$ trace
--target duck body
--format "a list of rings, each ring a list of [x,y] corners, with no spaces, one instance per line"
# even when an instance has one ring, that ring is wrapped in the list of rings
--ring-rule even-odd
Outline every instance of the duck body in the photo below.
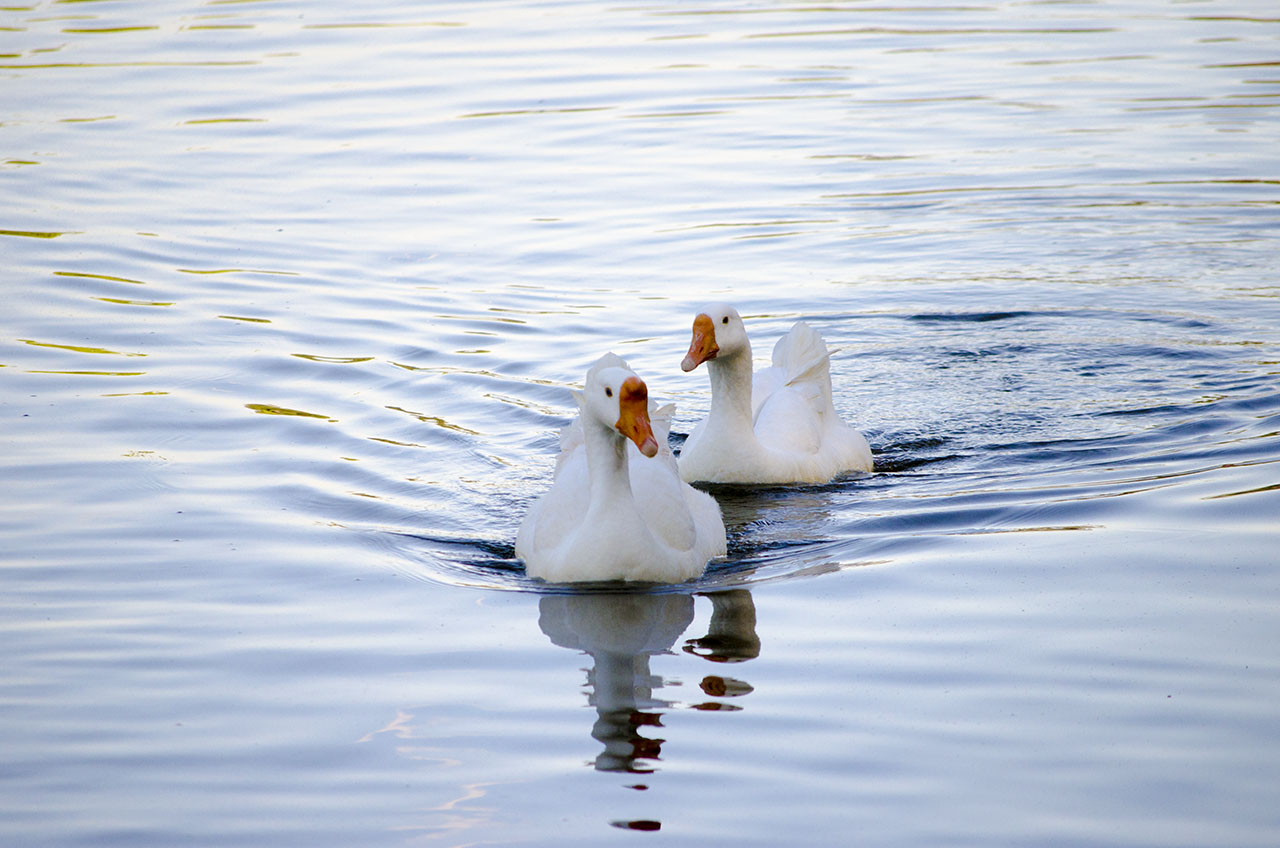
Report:
[[[560,433],[561,448],[551,489],[534,503],[520,526],[514,552],[525,561],[528,575],[550,582],[570,582],[620,580],[665,583],[683,582],[702,575],[708,560],[726,553],[724,524],[716,500],[682,481],[666,439],[673,407],[669,405],[649,414],[646,386],[619,357],[607,353],[588,373],[584,391],[577,396],[581,414]],[[658,423],[660,440],[653,435],[652,424]]]
[[[685,443],[678,464],[682,479],[692,482],[737,483],[822,483],[849,471],[872,471],[871,449],[862,434],[848,426],[835,411],[832,399],[828,350],[819,332],[800,321],[775,345],[771,366],[753,373],[750,343],[738,312],[726,303],[709,306],[695,318],[693,340],[681,368],[687,372],[706,362],[713,392],[709,416],[696,426]]]

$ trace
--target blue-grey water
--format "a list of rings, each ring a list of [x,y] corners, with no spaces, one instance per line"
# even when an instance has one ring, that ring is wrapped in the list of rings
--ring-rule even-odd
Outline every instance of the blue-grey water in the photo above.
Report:
[[[781,845],[846,846],[1275,846],[1280,817],[1280,17],[1272,0],[890,4],[715,0],[700,3],[15,0],[0,15],[0,844],[28,846]],[[678,369],[699,303],[729,299],[746,314],[759,358],[800,317],[831,344],[836,407],[869,436],[878,470],[821,486],[714,489],[729,525],[729,556],[697,583],[658,591],[562,593],[526,578],[511,546],[524,509],[548,485],[573,386],[606,349],[626,356],[659,400],[677,402],[676,443],[709,407],[707,374]]]

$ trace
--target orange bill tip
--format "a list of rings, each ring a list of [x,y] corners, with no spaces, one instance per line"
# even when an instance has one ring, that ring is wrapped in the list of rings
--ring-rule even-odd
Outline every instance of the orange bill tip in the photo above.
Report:
[[[706,313],[701,313],[694,318],[692,338],[688,352],[681,365],[683,371],[690,372],[702,363],[715,358],[719,351],[715,337],[714,325],[710,317]]]
[[[644,456],[651,458],[658,453],[659,447],[654,435],[648,413],[648,404],[647,385],[638,377],[633,375],[625,379],[619,390],[619,417],[615,425],[618,431],[633,442]]]

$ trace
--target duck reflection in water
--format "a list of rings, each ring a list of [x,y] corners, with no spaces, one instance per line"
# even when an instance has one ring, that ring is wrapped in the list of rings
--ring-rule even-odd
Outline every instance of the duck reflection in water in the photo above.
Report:
[[[756,631],[756,612],[750,591],[743,589],[735,589],[707,595],[713,607],[712,616],[706,636],[687,640],[683,650],[687,653],[695,654],[713,662],[722,663],[742,662],[758,657],[760,652],[760,641]]]
[[[665,739],[642,735],[641,727],[662,727],[661,715],[674,704],[653,695],[667,684],[650,670],[650,656],[668,654],[694,619],[694,597],[686,594],[648,594],[634,592],[543,596],[539,604],[539,627],[555,645],[590,654],[594,664],[587,672],[589,701],[598,714],[590,735],[605,746],[593,763],[597,771],[652,773]],[[718,662],[738,662],[758,656],[760,642],[755,633],[755,608],[747,590],[735,590],[710,595],[713,611],[707,637],[687,640],[684,651]],[[702,691],[717,698],[745,695],[752,687],[740,681],[716,676],[703,679]],[[719,702],[695,705],[695,709],[732,709]]]

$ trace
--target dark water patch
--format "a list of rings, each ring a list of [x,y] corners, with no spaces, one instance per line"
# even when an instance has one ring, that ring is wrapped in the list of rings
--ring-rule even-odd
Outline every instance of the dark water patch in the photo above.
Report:
[[[959,503],[951,504],[942,499],[920,507],[900,508],[892,514],[860,520],[846,526],[846,532],[858,537],[883,537],[896,538],[916,536],[930,536],[969,533],[994,527],[1004,513],[1003,505],[981,508],[968,507]]]
[[[523,564],[515,557],[513,542],[474,537],[466,537],[404,531],[374,531],[370,535],[378,542],[392,549],[396,555],[393,570],[420,579],[452,585],[503,590],[531,590],[535,581],[525,576]],[[409,562],[415,566],[405,568]]]
[[[989,312],[960,312],[938,313],[922,313],[906,316],[906,320],[925,323],[985,323],[1003,321],[1033,316],[1043,315],[1048,313],[1029,311],[991,311]]]
[[[811,537],[782,539],[774,538],[761,541],[759,537],[760,525],[741,527],[727,534],[727,557],[707,570],[722,577],[751,570],[761,562],[800,562],[805,554],[835,544],[838,540],[828,537]]]
[[[1214,329],[1217,325],[1210,321],[1201,318],[1156,314],[1140,314],[1134,316],[1134,320],[1143,323],[1159,323],[1171,327],[1184,330],[1207,330]]]
[[[967,453],[971,467],[988,472],[1001,470],[1007,474],[1020,474],[1051,471],[1059,467],[1079,467],[1090,464],[1115,462],[1134,453],[1134,447],[1148,442],[1150,437],[1138,434],[1125,434],[1117,436],[993,442],[973,445]]]
[[[907,452],[898,452],[886,449],[873,453],[874,469],[877,474],[899,474],[942,463],[946,463],[962,458],[963,454],[953,453],[945,453],[933,456],[920,455]]]
[[[1280,392],[1275,392],[1272,388],[1274,383],[1269,382],[1264,384],[1249,383],[1245,386],[1227,385],[1221,388],[1235,392],[1248,388],[1256,388],[1263,389],[1256,396],[1238,397],[1233,394],[1214,399],[1215,406],[1228,411],[1254,413],[1263,412],[1271,412],[1271,416],[1255,416],[1259,420],[1280,414]],[[1280,373],[1271,379],[1280,382]]]
[[[1197,440],[1211,433],[1233,430],[1239,423],[1238,418],[1221,415],[1203,415],[1188,418],[1169,425],[1161,429],[1159,433],[1163,440],[1181,441],[1193,438]]]
[[[396,533],[395,535],[428,543],[435,549],[452,550],[469,555],[478,554],[475,558],[461,561],[478,566],[515,561],[514,542],[498,541],[480,538],[449,537],[437,535],[410,533]]]
[[[757,504],[774,501],[783,501],[804,496],[843,490],[850,481],[869,478],[870,474],[863,472],[858,472],[824,483],[768,484],[713,483],[698,482],[696,487],[711,494],[723,505]]]
[[[1123,408],[1108,410],[1102,410],[1092,414],[1101,417],[1126,417],[1157,418],[1169,415],[1185,415],[1186,407],[1176,404],[1165,404],[1159,406]]]
[[[960,457],[964,440],[951,435],[943,436],[922,435],[915,429],[867,428],[864,433],[872,449],[874,471],[868,483],[879,479],[879,475],[901,473],[921,466],[950,461]]]

